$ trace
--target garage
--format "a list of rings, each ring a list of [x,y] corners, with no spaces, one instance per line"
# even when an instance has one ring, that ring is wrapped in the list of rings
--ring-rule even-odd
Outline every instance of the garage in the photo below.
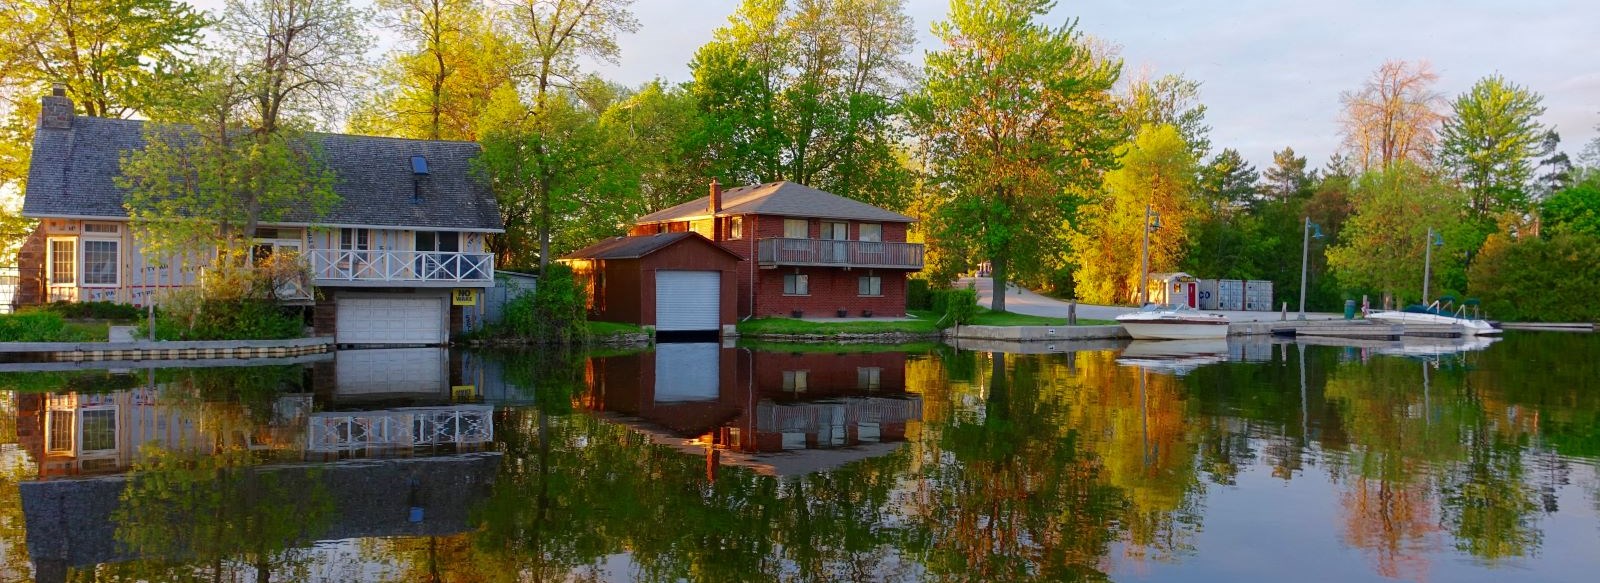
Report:
[[[341,297],[337,299],[336,342],[340,344],[366,344],[436,345],[446,343],[445,298],[440,296],[422,297],[409,296],[405,297]]]
[[[714,271],[657,271],[656,276],[656,291],[657,331],[694,331],[717,330],[720,325],[721,301],[721,273]]]
[[[574,275],[586,291],[590,320],[623,322],[655,327],[659,341],[665,333],[680,339],[716,334],[735,324],[739,256],[695,232],[677,232],[641,236],[615,237],[565,256],[561,261],[573,268]]]

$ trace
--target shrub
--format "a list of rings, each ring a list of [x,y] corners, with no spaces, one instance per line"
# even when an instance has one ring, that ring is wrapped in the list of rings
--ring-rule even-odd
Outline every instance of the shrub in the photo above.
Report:
[[[104,301],[84,302],[78,302],[56,301],[36,308],[38,310],[58,314],[67,319],[135,320],[144,317],[144,309],[137,306]]]
[[[520,295],[506,304],[501,328],[505,334],[542,343],[559,344],[579,343],[586,340],[587,334],[585,293],[570,267],[562,264],[549,264],[532,293]]]
[[[940,316],[942,325],[966,324],[974,320],[977,314],[977,295],[974,289],[967,288],[963,289],[945,289],[932,292],[932,310]]]
[[[1594,259],[1600,256],[1600,237],[1564,233],[1545,239],[1530,237],[1513,240],[1503,235],[1493,235],[1485,243],[1469,270],[1469,292],[1479,297],[1487,315],[1495,319],[1521,321],[1567,322],[1600,322],[1600,305],[1592,300],[1593,283],[1600,278],[1600,264]]]
[[[932,298],[928,280],[919,278],[912,278],[907,280],[907,309],[918,310],[928,310],[932,308]]]
[[[11,342],[61,342],[90,340],[80,337],[67,327],[65,320],[60,314],[46,311],[31,311],[16,314],[0,315],[0,341]]]
[[[157,309],[156,338],[164,340],[235,340],[299,338],[305,325],[302,308],[280,306],[277,301],[278,290],[284,289],[304,275],[303,261],[292,255],[275,261],[271,257],[253,267],[244,266],[242,261],[220,261],[204,272],[197,287],[178,290],[163,298]],[[138,334],[147,334],[147,323],[140,322]]]

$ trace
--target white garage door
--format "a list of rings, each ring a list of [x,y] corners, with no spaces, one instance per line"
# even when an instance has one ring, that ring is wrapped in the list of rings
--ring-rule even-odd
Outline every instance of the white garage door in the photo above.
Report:
[[[656,276],[656,326],[658,331],[695,331],[720,329],[721,294],[720,271],[657,271]]]
[[[422,394],[435,397],[448,395],[449,385],[447,381],[448,363],[447,349],[440,347],[423,348],[397,348],[337,351],[335,360],[336,370],[336,386],[333,393],[339,397],[365,397],[398,394]]]
[[[656,368],[654,401],[659,403],[697,401],[715,401],[720,395],[720,345],[716,343],[663,343],[658,345],[655,352]]]
[[[400,297],[394,298],[352,297],[337,299],[336,341],[341,344],[443,344],[446,340],[444,314],[444,297]]]

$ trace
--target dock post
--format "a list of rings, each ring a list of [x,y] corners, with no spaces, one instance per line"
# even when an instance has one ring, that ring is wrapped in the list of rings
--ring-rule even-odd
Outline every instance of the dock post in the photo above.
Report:
[[[1282,305],[1280,317],[1280,321],[1287,321],[1287,302],[1283,302]]]
[[[1068,325],[1077,325],[1077,316],[1076,311],[1077,303],[1075,299],[1068,301]]]

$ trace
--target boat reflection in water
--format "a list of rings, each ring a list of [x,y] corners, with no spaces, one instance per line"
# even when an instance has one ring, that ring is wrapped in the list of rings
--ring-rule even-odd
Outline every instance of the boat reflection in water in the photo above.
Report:
[[[1230,352],[1228,340],[1221,338],[1204,339],[1166,340],[1134,340],[1122,351],[1116,362],[1121,365],[1138,367],[1149,371],[1183,375],[1199,367],[1228,361]]]
[[[708,474],[714,478],[718,465],[744,466],[766,475],[797,475],[826,470],[854,461],[888,454],[905,442],[907,423],[921,420],[921,397],[905,392],[905,353],[896,352],[838,354],[757,352],[711,344],[662,344],[652,353],[601,358],[591,360],[592,387],[587,407],[648,436],[653,442],[707,458]]]

